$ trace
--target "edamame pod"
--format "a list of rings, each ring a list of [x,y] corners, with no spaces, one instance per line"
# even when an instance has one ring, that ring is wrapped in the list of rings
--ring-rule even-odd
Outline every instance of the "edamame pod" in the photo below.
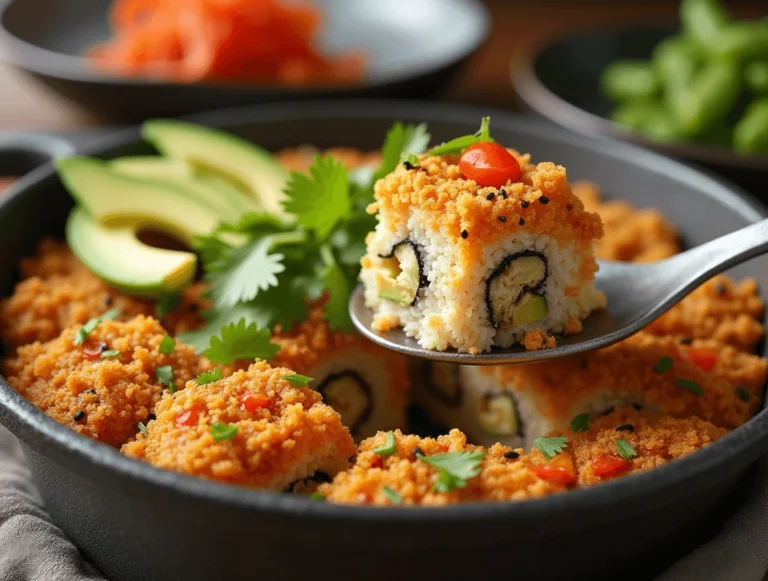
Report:
[[[768,154],[768,98],[761,98],[753,101],[750,105],[741,119],[737,124],[734,131],[734,145],[736,150],[747,153],[759,153]]]
[[[743,63],[748,63],[755,59],[763,59],[768,58],[768,23],[760,21],[734,22],[721,30],[712,40],[710,46],[711,54],[716,57],[723,57],[736,59]]]
[[[701,64],[701,57],[699,52],[686,38],[675,36],[666,39],[659,43],[654,51],[652,60],[659,79],[665,86],[676,85],[686,85],[693,79]]]
[[[731,21],[730,17],[718,0],[682,0],[680,8],[680,17],[684,34],[703,49],[709,51],[715,39],[723,29],[729,25]]]
[[[768,60],[764,61],[756,61],[750,64],[745,68],[744,75],[745,81],[750,90],[757,95],[768,95]]]
[[[683,139],[684,135],[668,110],[660,101],[633,101],[620,106],[613,111],[612,118],[617,124],[631,131],[637,132],[655,141],[675,141]]]
[[[604,70],[601,77],[601,86],[604,93],[611,99],[615,101],[625,101],[638,98],[642,99],[654,97],[660,91],[660,84],[653,66],[649,61],[631,60],[621,60],[613,63]]]

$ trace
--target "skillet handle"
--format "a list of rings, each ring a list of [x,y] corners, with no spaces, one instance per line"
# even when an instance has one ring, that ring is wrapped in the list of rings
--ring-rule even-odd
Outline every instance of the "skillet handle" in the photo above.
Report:
[[[0,133],[0,176],[19,176],[57,157],[72,155],[76,150],[75,144],[63,137],[40,133]]]

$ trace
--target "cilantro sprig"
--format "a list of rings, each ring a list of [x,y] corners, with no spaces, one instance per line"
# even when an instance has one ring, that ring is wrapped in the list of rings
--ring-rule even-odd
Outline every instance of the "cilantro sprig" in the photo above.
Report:
[[[198,385],[205,385],[222,379],[222,371],[219,367],[213,368],[213,370],[201,373],[195,380]]]
[[[456,451],[428,456],[424,455],[417,455],[418,459],[438,470],[438,478],[434,486],[435,492],[446,493],[459,488],[467,487],[467,480],[478,475],[480,471],[480,466],[485,455],[485,451],[468,452],[464,451]]]
[[[92,318],[80,327],[76,333],[73,343],[76,346],[83,344],[87,338],[96,328],[103,321],[115,319],[120,313],[120,307],[116,307],[97,317]]]
[[[616,440],[617,449],[620,456],[626,460],[629,460],[634,457],[638,455],[635,449],[625,440],[620,438]]]
[[[306,376],[299,374],[291,374],[281,377],[285,380],[289,382],[292,386],[297,387],[307,387],[309,383],[314,380],[314,378]]]
[[[389,456],[395,454],[397,450],[394,434],[391,430],[386,433],[386,440],[384,446],[379,447],[372,450],[375,454],[381,456]]]
[[[546,460],[550,460],[555,456],[563,451],[567,447],[567,443],[571,440],[564,436],[553,436],[551,437],[539,437],[534,440],[534,447],[540,450]]]
[[[219,335],[212,337],[208,348],[204,351],[204,355],[213,363],[229,364],[238,359],[272,359],[280,349],[279,345],[270,342],[270,331],[260,327],[254,323],[246,324],[246,320],[242,319],[237,323],[230,323],[222,328]]]
[[[156,376],[158,381],[168,387],[170,392],[174,394],[177,390],[177,386],[175,384],[173,376],[173,369],[171,365],[163,365],[165,366],[160,366],[155,369]]]
[[[462,136],[451,140],[431,149],[429,155],[434,156],[450,154],[456,154],[460,153],[468,147],[480,142],[492,142],[493,140],[490,134],[490,117],[482,117],[480,128],[474,134]]]

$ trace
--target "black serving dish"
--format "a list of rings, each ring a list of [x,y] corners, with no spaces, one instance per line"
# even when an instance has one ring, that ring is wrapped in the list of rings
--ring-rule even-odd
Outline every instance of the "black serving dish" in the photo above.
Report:
[[[220,108],[266,102],[346,96],[418,98],[435,96],[445,89],[466,60],[485,41],[490,25],[489,15],[479,0],[351,0],[316,0],[326,19],[319,43],[330,52],[358,48],[369,56],[369,65],[361,84],[347,87],[318,86],[295,88],[256,84],[180,84],[147,79],[113,77],[94,69],[82,55],[86,49],[109,38],[108,0],[0,0],[0,56],[12,64],[31,73],[47,84],[79,103],[106,114],[113,120],[140,120],[152,116],[172,116]]]
[[[606,66],[618,59],[648,59],[658,42],[673,33],[673,29],[640,28],[619,30],[597,30],[582,32],[555,40],[517,58],[513,64],[512,78],[515,89],[526,109],[576,131],[593,135],[601,134],[630,141],[672,156],[699,164],[763,196],[768,180],[768,155],[744,155],[725,148],[692,143],[667,144],[650,141],[615,124],[608,118],[613,105],[600,91],[600,75]]]
[[[0,384],[0,419],[21,441],[49,512],[85,555],[113,581],[175,580],[318,579],[347,580],[500,579],[553,580],[642,579],[657,571],[713,526],[709,517],[717,514],[751,464],[768,450],[768,413],[763,412],[721,440],[695,454],[650,472],[567,493],[520,503],[469,504],[444,508],[379,508],[334,506],[295,496],[232,487],[161,470],[123,456],[115,450],[70,431],[35,409],[2,380]],[[628,144],[577,136],[549,124],[493,111],[493,135],[499,141],[532,153],[535,160],[554,160],[568,167],[571,179],[595,179],[610,195],[627,199],[639,206],[656,207],[681,228],[686,244],[693,246],[763,218],[765,209],[739,190],[680,164]],[[474,131],[485,109],[410,102],[328,102],[309,105],[281,104],[207,114],[196,119],[251,138],[271,149],[307,143],[376,149],[393,120],[428,123],[435,142]],[[19,180],[0,203],[0,291],[10,293],[18,258],[31,253],[41,236],[60,233],[71,203],[49,162]],[[134,128],[115,133],[77,151],[106,158],[149,151]],[[733,270],[735,276],[753,275],[768,290],[768,258],[760,257]],[[37,147],[30,137],[22,149],[46,154],[58,142],[53,154],[67,151],[66,143],[48,138]],[[6,140],[1,157],[21,152]]]

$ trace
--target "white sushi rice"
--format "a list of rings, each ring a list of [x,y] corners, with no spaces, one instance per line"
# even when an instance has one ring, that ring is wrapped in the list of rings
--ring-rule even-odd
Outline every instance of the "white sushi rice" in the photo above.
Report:
[[[507,347],[522,341],[527,333],[539,329],[551,333],[562,333],[571,318],[583,319],[592,311],[605,305],[604,296],[596,290],[593,281],[583,284],[579,275],[583,254],[578,253],[575,244],[562,247],[553,238],[517,231],[484,250],[483,259],[469,269],[461,268],[455,242],[441,232],[429,230],[422,225],[428,222],[418,209],[414,209],[407,224],[393,229],[386,216],[379,214],[379,224],[368,242],[367,254],[374,266],[362,269],[361,278],[364,284],[366,305],[375,311],[374,323],[382,327],[402,326],[407,335],[416,338],[422,347],[441,351],[453,347],[464,353],[471,350],[486,351],[493,346]],[[486,280],[506,257],[525,250],[533,250],[544,255],[547,261],[548,275],[542,291],[547,301],[548,313],[544,318],[531,324],[515,327],[503,324],[498,330],[491,324],[486,303]],[[429,284],[421,290],[415,305],[403,305],[379,298],[376,286],[376,277],[383,267],[381,256],[390,254],[394,245],[408,238],[423,249],[421,256]],[[567,286],[581,288],[577,297],[564,296]]]

